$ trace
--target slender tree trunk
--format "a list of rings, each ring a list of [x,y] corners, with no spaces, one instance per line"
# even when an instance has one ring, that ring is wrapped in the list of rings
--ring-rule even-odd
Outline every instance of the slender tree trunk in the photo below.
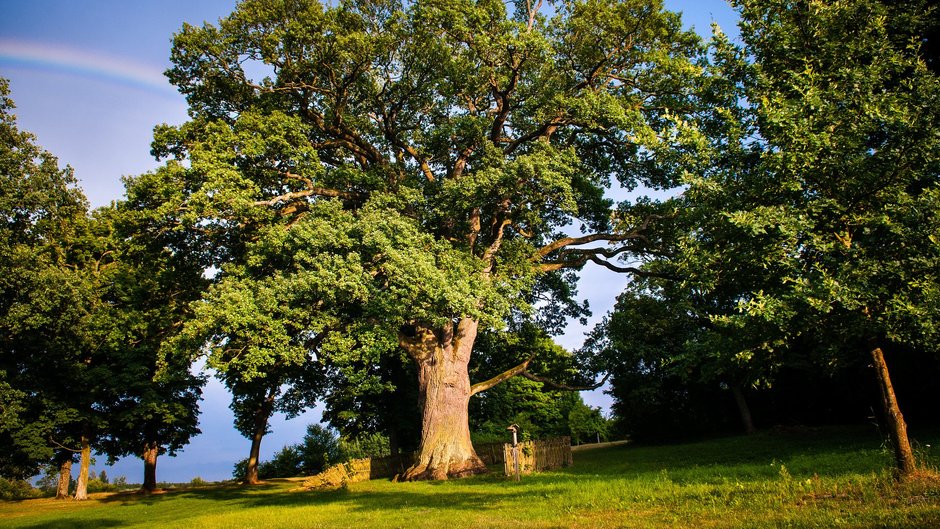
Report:
[[[274,402],[277,392],[277,388],[272,388],[259,407],[255,414],[254,421],[254,429],[252,433],[250,453],[247,465],[245,483],[251,485],[259,484],[258,468],[259,462],[261,441],[267,430],[268,421],[272,411]]]
[[[142,486],[140,490],[141,493],[149,494],[155,492],[157,488],[156,473],[157,460],[159,452],[159,444],[153,441],[146,443],[142,454],[142,458],[144,463],[144,478]]]
[[[422,425],[421,438],[414,465],[401,476],[405,480],[442,480],[451,477],[461,477],[486,472],[486,466],[475,453],[470,438],[468,415],[470,388],[468,365],[478,326],[476,321],[464,318],[458,323],[455,330],[452,326],[442,329],[417,328],[412,336],[401,335],[401,344],[415,361],[418,367],[419,398],[422,411]]]
[[[59,475],[56,492],[56,499],[64,499],[68,497],[68,492],[71,479],[71,469],[73,462],[71,453],[68,453],[68,458],[61,461],[59,469]]]
[[[907,427],[898,404],[882,349],[877,344],[873,344],[871,353],[882,397],[882,404],[886,419],[890,438],[894,449],[896,468],[899,477],[903,479],[912,475],[916,469],[916,464],[907,433]]]
[[[248,460],[245,479],[245,483],[251,485],[259,484],[258,469],[261,443],[264,433],[263,431],[259,431],[256,429],[253,433],[251,441],[250,455]]]
[[[731,389],[744,427],[747,434],[753,434],[757,431],[754,425],[749,407],[742,390],[738,385],[731,385]]]
[[[80,469],[77,481],[74,500],[85,500],[88,498],[87,493],[87,488],[91,454],[89,434],[83,433],[81,440],[81,450]]]

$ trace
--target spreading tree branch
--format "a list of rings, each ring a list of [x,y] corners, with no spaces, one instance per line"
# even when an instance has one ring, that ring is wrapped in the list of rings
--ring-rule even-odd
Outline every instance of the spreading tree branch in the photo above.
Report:
[[[511,154],[517,150],[520,146],[531,141],[545,138],[549,138],[556,132],[559,127],[568,124],[563,118],[558,117],[542,124],[534,130],[512,141],[504,149],[504,154]]]
[[[600,233],[591,234],[581,237],[567,237],[559,239],[539,249],[531,259],[534,261],[540,260],[555,251],[571,246],[587,244],[599,241],[615,242],[643,238],[643,236],[639,233],[643,228],[624,234]]]
[[[590,261],[618,273],[630,274],[637,277],[652,278],[657,278],[671,280],[679,280],[680,278],[674,275],[646,270],[640,268],[629,266],[620,266],[612,263],[593,254],[581,253],[578,257],[571,259],[561,261],[547,262],[543,263],[539,266],[539,270],[543,272],[550,272],[570,268],[579,268]]]
[[[347,200],[355,200],[363,198],[361,194],[356,192],[344,191],[307,185],[309,186],[305,189],[298,191],[286,193],[267,200],[254,201],[253,205],[258,206],[272,206],[280,203],[311,196],[319,196],[333,198],[341,198]],[[285,173],[285,177],[304,180],[309,183],[309,179],[290,173]]]
[[[484,269],[484,274],[489,274],[492,270],[495,256],[501,246],[504,236],[506,227],[510,225],[511,221],[508,219],[504,219],[497,229],[497,234],[496,238],[490,246],[485,251],[482,259],[486,265]]]
[[[80,447],[79,449],[70,448],[59,443],[51,436],[48,438],[49,442],[58,448],[69,452],[78,453],[82,451]]]
[[[524,371],[520,374],[527,379],[542,383],[554,389],[565,391],[587,391],[596,389],[602,386],[606,382],[610,375],[610,373],[608,373],[596,384],[588,386],[571,386],[564,384],[557,383],[549,379],[530,373],[528,371]]]
[[[415,161],[419,163],[420,167],[428,182],[434,182],[436,179],[428,163],[426,158],[419,153],[416,148],[410,145],[402,145],[403,150],[409,154]]]
[[[470,392],[470,397],[480,392],[485,391],[515,376],[525,373],[529,365],[535,356],[534,352],[530,357],[520,364],[503,372],[488,380],[472,385]]]
[[[625,233],[596,233],[578,237],[565,237],[557,240],[537,250],[530,260],[537,263],[554,252],[560,251],[560,256],[556,261],[542,263],[539,268],[543,271],[552,271],[564,268],[574,268],[582,266],[589,260],[615,271],[632,272],[635,270],[624,267],[619,267],[597,257],[601,256],[612,258],[624,252],[636,249],[630,245],[625,245],[611,249],[600,248],[576,249],[565,250],[571,246],[578,246],[600,241],[613,242],[636,241],[650,242],[645,232],[653,220],[666,218],[660,215],[649,215],[634,229]],[[642,274],[646,272],[636,271]]]

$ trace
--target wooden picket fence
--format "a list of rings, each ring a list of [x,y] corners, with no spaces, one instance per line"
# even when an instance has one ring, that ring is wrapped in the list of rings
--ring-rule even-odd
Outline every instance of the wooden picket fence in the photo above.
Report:
[[[518,446],[519,466],[521,475],[563,467],[571,466],[573,462],[570,440],[569,436],[550,439],[521,442]],[[513,448],[511,444],[503,444],[505,475],[510,476],[515,475],[515,468],[513,456]]]
[[[480,459],[488,466],[495,465],[504,464],[504,452],[503,443],[482,443],[480,444],[474,444],[474,449]]]

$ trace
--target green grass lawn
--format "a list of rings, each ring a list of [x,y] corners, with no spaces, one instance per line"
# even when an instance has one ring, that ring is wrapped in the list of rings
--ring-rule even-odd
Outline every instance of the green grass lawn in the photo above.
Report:
[[[781,433],[768,433],[689,444],[649,447],[625,446],[577,452],[574,467],[526,477],[518,484],[496,474],[447,482],[398,483],[371,481],[328,492],[295,492],[298,482],[278,481],[252,488],[236,486],[191,489],[150,496],[106,493],[86,502],[39,500],[0,503],[0,527],[40,529],[66,527],[75,529],[152,527],[169,528],[442,528],[684,528],[840,527],[849,528],[940,528],[940,483],[925,479],[897,486],[886,469],[891,457],[871,429],[842,428]],[[923,444],[940,440],[940,434],[920,436]],[[930,447],[921,444],[922,452],[930,457]],[[927,457],[935,466],[940,459]]]

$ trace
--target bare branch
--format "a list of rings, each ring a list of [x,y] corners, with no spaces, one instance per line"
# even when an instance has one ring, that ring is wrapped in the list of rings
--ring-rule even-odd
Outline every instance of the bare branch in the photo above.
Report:
[[[527,30],[529,31],[533,30],[535,18],[538,12],[542,5],[543,0],[538,0],[535,6],[531,6],[531,0],[527,0],[526,4],[529,12],[529,17],[527,25]]]
[[[521,77],[521,68],[526,59],[524,56],[517,61],[512,57],[512,51],[510,48],[510,56],[512,76],[510,77],[508,85],[504,90],[500,90],[498,83],[495,79],[491,79],[490,83],[493,89],[493,94],[495,102],[497,106],[496,111],[490,132],[490,140],[494,145],[498,145],[501,141],[505,124],[512,109],[510,101],[510,97],[514,92]]]
[[[481,209],[477,207],[472,210],[470,218],[470,233],[468,236],[471,252],[475,248],[475,244],[481,230]]]
[[[465,168],[470,155],[474,152],[474,147],[466,147],[461,153],[456,160],[452,171],[451,178],[455,179],[461,176]]]
[[[311,196],[320,196],[334,198],[341,198],[347,200],[354,200],[363,198],[360,193],[330,189],[308,185],[308,188],[300,191],[286,193],[267,200],[254,201],[253,205],[260,206],[272,206],[279,203]],[[290,173],[284,173],[286,177],[303,180],[309,184],[310,180],[308,178]]]
[[[403,145],[402,148],[406,152],[419,163],[422,171],[429,182],[434,182],[436,179],[426,159],[411,145]]]
[[[535,356],[535,352],[534,354],[520,364],[505,371],[485,381],[471,385],[470,396],[490,389],[516,376],[522,376],[527,379],[542,383],[553,389],[565,391],[587,391],[596,389],[600,387],[608,380],[610,373],[607,373],[600,381],[595,384],[587,386],[574,386],[555,382],[547,378],[533,374],[528,371],[528,367]]]
[[[385,165],[385,160],[381,153],[375,146],[363,139],[359,133],[341,122],[327,123],[326,118],[311,107],[302,109],[309,120],[322,132],[348,150],[364,168],[370,163]]]
[[[601,381],[593,385],[587,386],[571,386],[564,384],[557,383],[549,379],[530,373],[527,371],[523,371],[520,375],[532,381],[540,382],[553,389],[565,391],[587,391],[596,389],[602,386],[606,382],[610,375],[610,373],[606,374]]]
[[[538,250],[531,260],[536,261],[541,259],[555,251],[562,249],[568,246],[588,244],[593,242],[602,241],[614,242],[635,239],[641,237],[638,232],[634,231],[626,234],[598,233],[588,235],[581,237],[566,237],[555,241],[545,246]]]
[[[651,277],[672,280],[677,280],[681,278],[674,275],[649,271],[634,267],[628,266],[620,266],[603,259],[596,254],[588,253],[585,251],[579,251],[578,257],[560,261],[545,262],[539,265],[539,270],[543,272],[550,272],[568,268],[578,268],[584,265],[589,261],[604,267],[612,271],[619,273],[631,274],[638,277]]]
[[[533,261],[537,261],[556,251],[569,246],[576,246],[599,241],[617,242],[640,239],[645,240],[647,236],[643,233],[648,229],[650,223],[654,220],[662,219],[667,217],[659,215],[649,215],[644,219],[640,225],[629,232],[616,234],[614,233],[597,233],[579,237],[566,237],[555,241],[539,249],[531,259]]]
[[[548,139],[556,132],[559,127],[568,124],[564,119],[558,117],[542,124],[534,130],[510,142],[504,149],[504,154],[511,154],[522,145],[528,142],[544,138]]]
[[[494,258],[500,247],[504,237],[505,232],[505,228],[511,224],[510,219],[504,219],[498,228],[496,239],[494,241],[487,249],[484,254],[482,259],[486,263],[486,267],[484,269],[484,274],[489,274],[492,270]]]
[[[490,379],[473,385],[471,386],[470,397],[480,392],[485,391],[515,376],[525,373],[528,366],[534,358],[535,354],[534,352],[529,358],[522,363],[501,373]]]
[[[652,277],[673,280],[677,280],[681,279],[677,276],[669,274],[653,272],[634,267],[624,266],[619,266],[593,255],[594,256],[587,256],[588,260],[615,272],[622,273],[628,273],[640,277]]]
[[[67,451],[77,453],[82,451],[81,448],[77,449],[70,448],[59,443],[51,436],[48,438],[49,442],[58,448]]]

